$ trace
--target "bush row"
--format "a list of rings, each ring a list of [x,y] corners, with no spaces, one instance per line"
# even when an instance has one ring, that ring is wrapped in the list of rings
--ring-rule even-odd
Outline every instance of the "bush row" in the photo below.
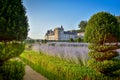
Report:
[[[25,73],[25,69],[24,71],[25,67],[25,66],[22,62],[14,61],[9,61],[5,62],[2,66],[2,64],[0,64],[0,80],[23,80],[23,77]]]
[[[60,59],[56,57],[45,55],[37,52],[31,51],[24,51],[22,55],[21,54],[21,59],[24,61],[34,69],[38,72],[42,74],[50,80],[120,80],[118,79],[117,78],[104,75],[105,74],[98,73],[91,68],[91,69],[86,66],[82,66],[77,64],[71,63],[64,60]]]

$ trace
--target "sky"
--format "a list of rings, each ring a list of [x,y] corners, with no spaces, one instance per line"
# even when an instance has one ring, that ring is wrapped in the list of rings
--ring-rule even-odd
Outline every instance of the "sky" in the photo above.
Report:
[[[120,16],[120,0],[23,0],[23,5],[25,6],[26,10],[26,14],[28,18],[28,21],[30,30],[28,34],[29,37],[35,39],[44,39],[44,36],[47,31],[51,29],[54,30],[54,28],[63,26],[65,31],[75,29],[73,30],[79,29],[78,26],[80,22],[81,21],[83,20],[88,21],[92,15],[98,12],[104,11],[107,12],[111,13],[111,14],[116,16]]]

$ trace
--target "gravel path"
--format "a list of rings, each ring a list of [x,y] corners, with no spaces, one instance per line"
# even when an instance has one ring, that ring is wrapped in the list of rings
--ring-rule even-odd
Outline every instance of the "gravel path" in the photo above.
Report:
[[[25,76],[24,74],[23,80],[49,80],[40,74],[36,72],[30,67],[27,65],[26,64],[25,71]]]

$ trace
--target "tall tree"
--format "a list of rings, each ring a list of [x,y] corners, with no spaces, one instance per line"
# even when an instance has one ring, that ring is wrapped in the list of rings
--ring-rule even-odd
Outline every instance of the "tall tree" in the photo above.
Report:
[[[14,57],[16,57],[20,55],[24,49],[25,46],[23,41],[26,39],[28,32],[29,28],[28,30],[28,22],[26,14],[25,8],[22,3],[22,0],[0,0],[0,79],[1,79],[1,75],[3,79],[1,80],[12,80],[16,80],[17,77],[17,80],[22,80],[22,78],[24,74],[24,70],[22,69],[21,69],[23,65],[21,67],[21,63],[20,62],[14,62],[10,64],[14,66],[14,67],[9,66],[5,66],[8,61],[9,64],[9,61],[8,60]],[[15,63],[19,66],[17,68],[15,64]],[[12,73],[10,72],[11,70],[12,68]],[[2,65],[3,68],[1,68]],[[11,76],[12,74],[13,76],[13,77]],[[10,78],[12,79],[9,79]]]
[[[81,21],[79,25],[78,25],[80,29],[80,31],[85,31],[86,25],[87,25],[87,21]]]
[[[28,31],[28,22],[26,14],[25,7],[23,5],[21,0],[0,0],[0,41],[7,41],[16,40],[20,41],[26,39]]]

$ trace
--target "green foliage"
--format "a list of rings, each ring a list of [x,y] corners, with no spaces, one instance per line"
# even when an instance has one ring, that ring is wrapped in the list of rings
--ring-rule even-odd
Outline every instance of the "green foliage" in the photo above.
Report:
[[[90,50],[88,54],[93,58],[98,61],[108,60],[115,57],[119,55],[117,51],[112,51],[119,48],[118,46],[112,45],[102,45],[92,44],[87,47],[91,50],[91,52]]]
[[[111,45],[99,45],[95,44],[91,44],[87,46],[89,47],[88,48],[91,50],[92,50],[100,52],[100,51],[103,52],[110,50],[120,49],[119,48],[119,46]]]
[[[120,26],[120,16],[116,16],[116,18]]]
[[[24,71],[22,67],[23,67],[21,63],[14,62],[10,62],[6,63],[9,59],[20,55],[24,49],[24,45],[23,41],[26,39],[28,32],[28,22],[25,10],[25,8],[22,3],[22,0],[0,0],[0,77],[4,78],[2,79],[5,80],[22,80],[23,74],[24,76],[23,71]]]
[[[43,42],[41,43],[45,43],[49,42],[45,39],[41,41]]]
[[[77,38],[76,41],[77,42],[82,42],[82,39],[81,38]]]
[[[105,12],[100,12],[98,13],[93,15],[88,22],[85,32],[85,36],[84,38],[86,42],[95,43],[102,44],[106,42],[118,42],[120,39],[120,34],[119,36],[120,32],[120,28],[118,24],[117,20],[114,16],[109,13]]]
[[[19,56],[23,51],[24,49],[25,44],[21,42],[13,41],[12,42],[8,42],[6,43],[0,42],[0,56],[1,54],[0,59],[0,63],[4,63],[2,62],[6,61],[11,58]]]
[[[99,62],[93,59],[92,59],[88,61],[88,66],[96,70],[97,71],[102,73],[106,75],[111,75],[111,73],[116,72],[114,71],[120,70],[120,61],[115,59],[109,60],[104,60],[103,62]]]
[[[25,67],[25,64],[24,66],[22,62],[14,61],[8,61],[3,64],[5,65],[0,65],[0,80],[23,80],[23,77],[25,73],[25,69],[24,71]]]
[[[87,67],[79,65],[80,64],[73,64],[75,63],[68,62],[59,58],[46,55],[31,51],[24,51],[24,52],[21,56],[22,58],[21,59],[25,61],[25,62],[31,66],[36,70],[41,73],[45,76],[50,80],[57,80],[55,79],[60,80],[83,80],[84,76],[88,74],[92,74],[93,72],[92,70]]]
[[[115,75],[111,77],[111,75],[107,75],[107,76],[103,74],[99,73],[95,71],[94,70],[93,68],[89,68],[86,66],[82,66],[78,64],[71,63],[64,60],[60,59],[59,58],[46,55],[45,55],[41,53],[41,54],[37,52],[31,51],[24,51],[22,55],[21,54],[21,59],[26,63],[32,67],[32,68],[38,72],[39,72],[45,76],[50,80],[119,80],[120,78],[115,76],[118,75],[120,76],[120,71],[117,71],[113,73],[117,75]],[[97,63],[93,63],[97,61],[92,62],[94,61],[89,61],[90,64],[89,67],[90,65],[95,66],[90,63],[92,63],[96,64]],[[118,66],[119,68],[119,65],[113,66],[114,68],[114,69]],[[112,64],[112,61],[111,62],[109,65],[110,67],[110,64]],[[117,60],[114,60],[113,61],[116,61],[117,64]],[[103,64],[104,65],[106,62]]]
[[[26,39],[28,31],[28,22],[25,10],[25,8],[22,3],[22,0],[16,0],[18,1],[14,0],[0,0],[0,41],[9,41],[13,40],[24,41],[22,40]]]
[[[117,60],[113,58],[119,55],[117,51],[114,50],[119,48],[117,47],[119,46],[113,45],[103,45],[91,44],[90,46],[89,44],[89,49],[91,49],[88,54],[90,55],[92,59],[88,62],[88,66],[94,69],[98,72],[102,73],[106,75],[108,74],[112,76],[113,72],[118,71],[116,70],[120,70],[120,65],[119,67],[120,63],[120,60]]]
[[[35,42],[35,40],[26,40],[25,42],[28,44],[34,44]]]
[[[93,58],[98,61],[108,60],[119,55],[118,52],[114,51],[101,52],[92,51],[91,50],[88,54]]]
[[[87,24],[87,21],[81,21],[79,25],[78,25],[81,31],[84,32]]]
[[[88,61],[88,66],[100,73],[104,74],[105,75],[109,75],[113,77],[114,76],[113,73],[118,70],[120,70],[120,60],[116,60],[113,58],[119,55],[117,51],[114,50],[119,48],[118,43],[120,40],[120,28],[117,20],[114,16],[109,13],[105,12],[100,12],[98,13],[93,15],[88,22],[85,32],[85,36],[84,38],[86,42],[90,42],[91,43],[88,47],[91,51],[89,52],[89,56],[90,55],[92,59]],[[112,43],[116,43],[117,44],[112,44]]]
[[[70,42],[74,42],[74,39],[72,38],[69,39]]]

